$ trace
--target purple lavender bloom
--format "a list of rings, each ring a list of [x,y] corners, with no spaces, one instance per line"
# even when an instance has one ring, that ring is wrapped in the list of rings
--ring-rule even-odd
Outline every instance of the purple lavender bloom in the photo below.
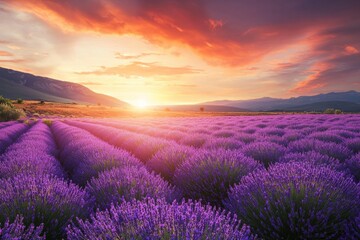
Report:
[[[81,128],[86,130],[90,132],[101,139],[110,143],[116,146],[132,153],[139,159],[144,162],[147,162],[158,151],[171,145],[174,142],[166,140],[149,136],[142,134],[129,132],[111,127],[103,126],[89,123],[73,122],[68,121],[70,124]]]
[[[36,227],[32,224],[31,223],[29,227],[26,227],[23,223],[23,217],[17,216],[16,217],[13,223],[11,223],[7,220],[2,227],[0,223],[0,239],[9,240],[46,240],[45,236],[42,235],[43,227],[42,225]]]
[[[257,132],[264,135],[272,136],[276,136],[281,137],[286,133],[283,129],[275,128],[265,128],[264,130],[260,131]]]
[[[269,171],[258,171],[243,178],[240,183],[232,188],[229,193],[229,199],[226,203],[227,208],[237,214],[239,218],[252,227],[255,233],[263,238],[270,239],[337,239],[345,234],[347,222],[354,221],[360,211],[360,194],[359,187],[351,178],[347,178],[341,173],[326,167],[316,167],[305,162],[292,162],[290,163],[279,163],[269,168]]]
[[[204,134],[190,134],[188,135],[187,135],[183,138],[180,141],[180,143],[188,146],[196,148],[200,148],[205,144],[209,137],[210,136],[208,136]]]
[[[320,153],[313,151],[308,151],[310,152],[299,153],[297,152],[293,153],[289,153],[280,158],[279,162],[285,163],[290,162],[306,162],[315,166],[326,166],[331,168],[335,170],[344,170],[344,166],[336,159]]]
[[[214,137],[219,138],[229,138],[234,136],[235,135],[233,131],[229,131],[222,130],[218,131],[217,131],[212,134]]]
[[[290,143],[288,147],[290,151],[297,152],[302,152],[315,151],[327,156],[335,158],[341,161],[342,162],[350,157],[351,157],[352,153],[351,150],[344,146],[340,144],[333,143],[310,139],[302,139],[304,140],[295,141]]]
[[[101,209],[109,208],[112,203],[116,204],[125,201],[129,201],[133,199],[141,200],[147,197],[156,198],[164,198],[171,202],[172,201],[179,197],[175,189],[171,186],[158,175],[149,172],[143,167],[132,167],[116,168],[103,172],[95,179],[93,179],[87,184],[86,189],[90,194],[96,198],[96,205]]]
[[[309,138],[315,139],[326,142],[330,142],[339,144],[343,142],[344,140],[344,138],[331,131],[327,131],[323,132],[316,132],[309,135]]]
[[[256,137],[254,135],[242,133],[238,133],[237,135],[236,133],[235,139],[236,139],[245,143],[246,144],[248,144],[255,141],[256,139]]]
[[[177,144],[174,144],[167,148],[164,148],[157,152],[152,159],[149,160],[146,164],[147,168],[154,171],[159,174],[165,179],[170,182],[172,182],[174,174],[176,170],[184,161],[188,159],[195,154],[195,149],[186,146],[182,146]]]
[[[15,124],[7,126],[1,129],[0,134],[0,154],[5,151],[6,148],[15,141],[17,137],[18,137],[28,129],[28,125],[21,123],[15,123]]]
[[[346,168],[347,168],[354,178],[356,182],[359,182],[360,180],[360,153],[357,154],[349,159],[346,160],[344,164],[345,164]]]
[[[12,144],[0,158],[0,178],[7,178],[23,173],[38,175],[41,174],[46,174],[55,175],[59,177],[64,177],[65,175],[60,164],[54,156],[56,149],[55,143],[52,137],[50,130],[46,124],[40,122],[31,127],[26,133],[22,135],[16,143]]]
[[[219,149],[219,148],[228,150],[232,150],[241,149],[244,145],[241,141],[233,139],[234,138],[211,138],[201,147],[204,149]]]
[[[43,224],[46,236],[56,238],[62,235],[64,227],[75,217],[84,217],[88,215],[89,206],[91,200],[88,194],[77,186],[71,183],[67,183],[62,180],[45,175],[36,176],[28,175],[19,175],[12,178],[0,180],[0,222],[4,222],[8,219],[13,222],[20,213],[24,218],[24,223],[27,227],[34,223],[37,226]]]
[[[96,176],[101,172],[115,167],[126,166],[143,166],[139,161],[126,151],[118,149],[102,141],[91,134],[87,131],[58,122],[54,122],[51,127],[54,133],[56,139],[59,145],[62,149],[60,156],[60,158],[65,168],[69,173],[71,179],[75,182],[81,185],[85,185],[87,181]]]
[[[119,147],[121,147],[131,152],[138,158],[145,163],[150,159],[160,150],[166,148],[170,146],[172,142],[165,140],[148,136],[140,134],[133,134],[133,136],[124,140]]]
[[[212,151],[198,151],[188,160],[183,163],[175,172],[174,179],[174,183],[182,192],[186,198],[197,199],[201,199],[206,203],[210,203],[216,205],[221,205],[224,198],[226,198],[228,189],[234,184],[239,182],[242,177],[257,169],[261,169],[262,165],[251,158],[244,156],[241,152],[219,149]]]
[[[269,165],[274,163],[278,161],[286,152],[286,148],[278,144],[270,142],[255,142],[247,145],[242,149],[243,153],[247,156],[251,157],[256,160],[264,164],[265,167],[268,167]]]
[[[356,138],[354,138],[346,139],[344,143],[345,145],[346,146],[355,153],[359,153],[360,151],[360,136]]]
[[[351,157],[352,153],[347,147],[339,144],[331,143],[324,143],[315,146],[315,151],[317,151],[322,154],[324,154],[337,159],[343,162],[350,157]]]
[[[246,240],[255,239],[248,226],[242,224],[235,218],[210,206],[202,206],[200,202],[194,202],[192,201],[179,203],[173,202],[171,205],[164,200],[147,199],[142,201],[125,202],[119,206],[112,206],[109,210],[98,212],[88,220],[84,221],[79,219],[67,228],[67,237],[74,240],[91,239],[156,239],[219,239]]]

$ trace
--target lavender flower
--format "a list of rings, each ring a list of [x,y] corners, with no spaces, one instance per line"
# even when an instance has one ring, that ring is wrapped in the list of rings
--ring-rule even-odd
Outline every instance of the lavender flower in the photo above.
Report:
[[[43,226],[41,225],[37,227],[36,227],[32,224],[31,223],[29,227],[26,227],[23,223],[23,217],[17,216],[16,217],[13,223],[9,223],[8,219],[2,227],[0,223],[0,239],[4,239],[5,240],[9,239],[16,240],[41,240],[45,239],[45,236],[42,236]]]
[[[344,166],[336,159],[320,153],[314,151],[310,151],[308,152],[300,153],[294,152],[296,153],[289,153],[280,158],[279,162],[284,162],[282,163],[291,162],[305,162],[309,164],[311,164],[315,166],[322,166],[329,167],[335,170],[340,170],[338,171],[344,170]]]
[[[237,214],[245,223],[249,224],[252,228],[260,237],[268,239],[337,239],[345,234],[346,223],[355,219],[360,211],[360,194],[359,187],[353,182],[351,178],[347,178],[341,173],[330,169],[326,167],[316,167],[305,162],[293,162],[291,163],[280,163],[270,167],[268,171],[260,171],[243,178],[240,183],[232,188],[229,194],[229,199],[226,204],[229,209]]]
[[[199,151],[188,160],[183,163],[175,172],[174,179],[174,183],[182,192],[185,197],[193,199],[201,199],[205,202],[208,202],[215,205],[221,205],[224,198],[226,198],[228,189],[237,182],[244,176],[255,170],[262,168],[262,165],[251,158],[244,156],[240,151],[229,151],[221,149],[211,151]]]
[[[212,138],[206,142],[203,146],[202,148],[209,149],[217,149],[219,148],[228,150],[232,150],[241,149],[244,145],[241,141],[233,139],[234,138]]]
[[[360,136],[356,138],[352,138],[345,140],[344,144],[351,150],[355,153],[359,153],[360,151]]]
[[[99,240],[104,239],[209,239],[228,239],[247,240],[254,239],[248,226],[243,225],[229,214],[219,211],[209,206],[203,206],[198,202],[183,202],[179,204],[175,202],[169,204],[162,200],[147,199],[143,201],[126,202],[116,207],[112,206],[110,210],[98,212],[88,220],[84,221],[80,219],[75,223],[71,225],[67,228],[67,235],[68,239],[78,240],[87,239],[94,239]]]
[[[101,173],[98,178],[91,180],[85,189],[93,196],[95,196],[97,206],[102,209],[108,208],[113,203],[120,203],[123,201],[129,201],[133,199],[141,200],[147,197],[158,198],[164,198],[171,201],[178,197],[175,189],[171,186],[159,176],[148,172],[144,167],[125,167],[121,168],[116,168]]]
[[[186,160],[195,154],[195,149],[189,147],[183,146],[176,144],[174,144],[167,148],[164,148],[157,152],[152,159],[149,160],[146,165],[149,169],[154,171],[160,174],[165,179],[170,182],[172,182],[173,176],[176,169]]]
[[[14,123],[16,124],[6,126],[2,128],[1,127],[0,136],[0,154],[5,151],[6,148],[16,140],[16,138],[26,131],[28,128],[29,127],[25,124],[21,123]]]
[[[26,133],[22,135],[16,143],[12,144],[0,158],[0,176],[3,178],[11,177],[23,173],[38,175],[41,174],[48,174],[55,175],[59,177],[64,177],[65,175],[60,164],[54,156],[56,152],[56,147],[49,128],[41,122],[40,122],[31,127]]]
[[[63,165],[69,173],[73,181],[81,185],[85,185],[87,181],[96,176],[103,171],[114,167],[127,166],[139,166],[143,165],[139,161],[126,151],[118,149],[100,140],[84,130],[58,122],[54,122],[51,127],[54,133],[56,139],[59,145],[62,149],[60,156]]]
[[[254,158],[254,159],[259,161],[265,165],[265,167],[267,167],[271,164],[277,162],[286,152],[286,148],[278,144],[270,142],[255,142],[245,146],[242,150],[245,155]]]
[[[358,182],[360,181],[360,153],[357,154],[351,158],[346,160],[345,163],[346,168],[347,168],[354,178],[355,181]]]
[[[288,145],[290,151],[301,152],[315,151],[327,156],[335,158],[341,161],[342,162],[350,157],[352,153],[348,148],[342,145],[334,143],[324,142],[318,140],[306,139],[302,139],[304,140],[295,141],[289,144],[289,147]]]
[[[180,140],[180,143],[191,147],[198,148],[202,147],[206,142],[208,138],[208,136],[204,134],[191,134],[186,136]]]
[[[44,229],[48,237],[60,237],[67,223],[75,217],[85,217],[88,213],[88,206],[91,202],[89,197],[86,192],[82,190],[72,183],[67,183],[62,180],[44,175],[37,176],[27,175],[19,175],[12,178],[0,180],[0,222],[4,222],[8,219],[13,222],[20,213],[24,218],[24,223],[27,227],[32,224],[39,225],[44,224]]]

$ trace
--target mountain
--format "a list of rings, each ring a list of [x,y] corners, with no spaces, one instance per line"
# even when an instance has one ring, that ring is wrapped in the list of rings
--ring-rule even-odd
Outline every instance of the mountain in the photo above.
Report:
[[[320,102],[304,105],[288,108],[282,109],[282,111],[306,111],[311,112],[309,111],[321,112],[325,111],[327,109],[331,108],[336,109],[340,109],[344,112],[360,112],[360,104],[350,102],[340,101],[331,101],[327,102]]]
[[[129,107],[128,103],[119,100],[113,97],[102,94],[96,93],[86,87],[79,84],[33,75],[31,74],[0,67],[0,95],[8,98],[15,99],[20,98],[30,100],[40,100],[70,103],[95,104],[99,104],[110,106]]]
[[[178,111],[192,111],[199,112],[201,107],[206,112],[249,112],[249,110],[230,106],[214,105],[200,105],[195,104],[197,105],[171,105],[153,106],[154,110],[159,110]]]
[[[312,96],[305,96],[295,97],[287,99],[271,98],[263,98],[247,100],[224,100],[207,102],[201,104],[208,105],[222,105],[246,109],[253,111],[322,111],[327,108],[335,108],[350,112],[359,112],[357,104],[360,104],[360,93],[355,91],[349,91],[345,92],[334,92]]]

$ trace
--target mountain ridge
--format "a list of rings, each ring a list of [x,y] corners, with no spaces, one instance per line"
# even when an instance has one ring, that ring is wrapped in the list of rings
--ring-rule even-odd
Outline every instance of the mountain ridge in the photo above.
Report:
[[[80,84],[35,75],[28,73],[0,67],[0,94],[5,97],[14,99],[17,98],[21,98],[29,100],[40,100],[70,103],[75,102],[85,104],[99,104],[111,106],[127,107],[131,105],[116,98],[103,94],[97,93]]]
[[[349,90],[351,91],[339,92],[334,92],[326,93],[310,96],[303,96],[287,98],[271,98],[267,97],[254,99],[244,100],[222,100],[205,102],[200,104],[207,105],[217,105],[230,106],[239,108],[248,109],[252,111],[263,111],[284,110],[288,110],[293,108],[297,108],[301,106],[307,106],[313,104],[326,102],[333,103],[335,108],[339,106],[336,102],[344,102],[349,103],[360,104],[360,92]],[[331,104],[328,106],[332,106]],[[301,108],[298,109],[301,110]]]

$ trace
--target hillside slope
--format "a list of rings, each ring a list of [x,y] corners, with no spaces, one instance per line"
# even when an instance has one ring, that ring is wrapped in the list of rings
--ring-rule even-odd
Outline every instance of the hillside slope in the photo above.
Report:
[[[303,109],[307,109],[306,105],[318,104],[319,105],[326,105],[332,108],[341,108],[337,103],[341,102],[345,103],[354,103],[353,108],[348,104],[346,108],[349,110],[356,112],[357,110],[357,105],[355,104],[360,104],[360,93],[355,91],[349,91],[345,92],[334,92],[312,96],[305,96],[295,97],[287,99],[269,98],[268,97],[256,99],[246,100],[226,100],[207,102],[201,104],[208,105],[223,105],[246,109],[254,111],[265,111],[280,110],[299,109],[299,111]]]
[[[103,105],[125,107],[130,105],[124,102],[112,97],[102,94],[96,93],[86,87],[79,84],[39,76],[4,68],[0,68],[0,94],[5,97],[14,99],[17,98],[21,98],[31,100],[42,100],[60,102],[68,103],[73,102],[87,104],[97,104],[99,103]]]

